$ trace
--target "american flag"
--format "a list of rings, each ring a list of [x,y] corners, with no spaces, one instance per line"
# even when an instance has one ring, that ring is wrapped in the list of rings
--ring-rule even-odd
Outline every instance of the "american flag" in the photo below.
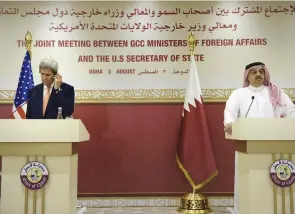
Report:
[[[33,75],[31,65],[31,60],[29,51],[27,51],[23,61],[19,78],[19,80],[14,100],[13,108],[12,111],[16,111],[11,115],[11,119],[26,119],[26,110],[27,106],[26,102],[29,98],[28,95],[28,91],[32,88],[34,87]]]

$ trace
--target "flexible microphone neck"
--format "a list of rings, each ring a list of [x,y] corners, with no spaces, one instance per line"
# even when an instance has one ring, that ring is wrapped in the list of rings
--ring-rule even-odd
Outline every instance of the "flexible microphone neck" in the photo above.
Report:
[[[247,116],[249,112],[249,110],[250,110],[252,105],[255,98],[253,95],[251,98],[252,100],[246,114],[245,118],[247,118]]]
[[[34,97],[36,92],[34,92],[32,96],[28,99],[25,101],[19,106],[10,114],[4,119],[7,119],[11,117],[11,115],[12,115],[20,108],[24,105]]]

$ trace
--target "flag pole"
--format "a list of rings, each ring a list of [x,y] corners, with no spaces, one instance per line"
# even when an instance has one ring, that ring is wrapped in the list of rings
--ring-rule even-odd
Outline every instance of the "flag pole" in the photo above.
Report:
[[[194,55],[195,43],[195,39],[192,33],[193,32],[191,32],[188,39],[189,49],[191,55]]]
[[[199,190],[201,187],[196,186],[192,180],[190,179],[189,175],[185,175],[191,185],[193,189],[192,193],[187,193],[182,196],[181,199],[180,205],[178,209],[178,212],[185,214],[204,214],[211,213],[212,211],[207,197],[200,192]],[[192,33],[193,32],[191,32],[188,39],[188,45],[191,56],[192,57],[194,57],[195,43],[195,39]],[[182,170],[183,167],[182,164],[178,161],[178,164]],[[184,168],[183,171],[187,171]]]
[[[32,59],[32,54],[31,50],[32,44],[32,35],[30,31],[27,31],[26,35],[25,36],[25,44],[26,48],[30,55],[31,61]]]

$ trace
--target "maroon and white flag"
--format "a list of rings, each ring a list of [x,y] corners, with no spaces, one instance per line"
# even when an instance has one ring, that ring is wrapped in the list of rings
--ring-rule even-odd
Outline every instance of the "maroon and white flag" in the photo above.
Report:
[[[204,108],[198,74],[195,60],[193,54],[191,57],[191,66],[188,79],[188,86],[186,92],[183,110],[178,144],[177,147],[177,155],[176,157],[178,165],[194,189],[200,189],[214,178],[218,173],[214,156],[212,149]]]

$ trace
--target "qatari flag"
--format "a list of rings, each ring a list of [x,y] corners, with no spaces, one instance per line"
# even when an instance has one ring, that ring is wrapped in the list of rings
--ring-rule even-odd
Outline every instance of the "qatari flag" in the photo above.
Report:
[[[185,100],[183,110],[179,138],[177,148],[177,155],[176,157],[178,165],[194,189],[200,189],[214,178],[218,173],[214,156],[212,149],[204,108],[198,74],[194,55],[191,55],[191,65],[188,80],[188,86],[186,90]]]

